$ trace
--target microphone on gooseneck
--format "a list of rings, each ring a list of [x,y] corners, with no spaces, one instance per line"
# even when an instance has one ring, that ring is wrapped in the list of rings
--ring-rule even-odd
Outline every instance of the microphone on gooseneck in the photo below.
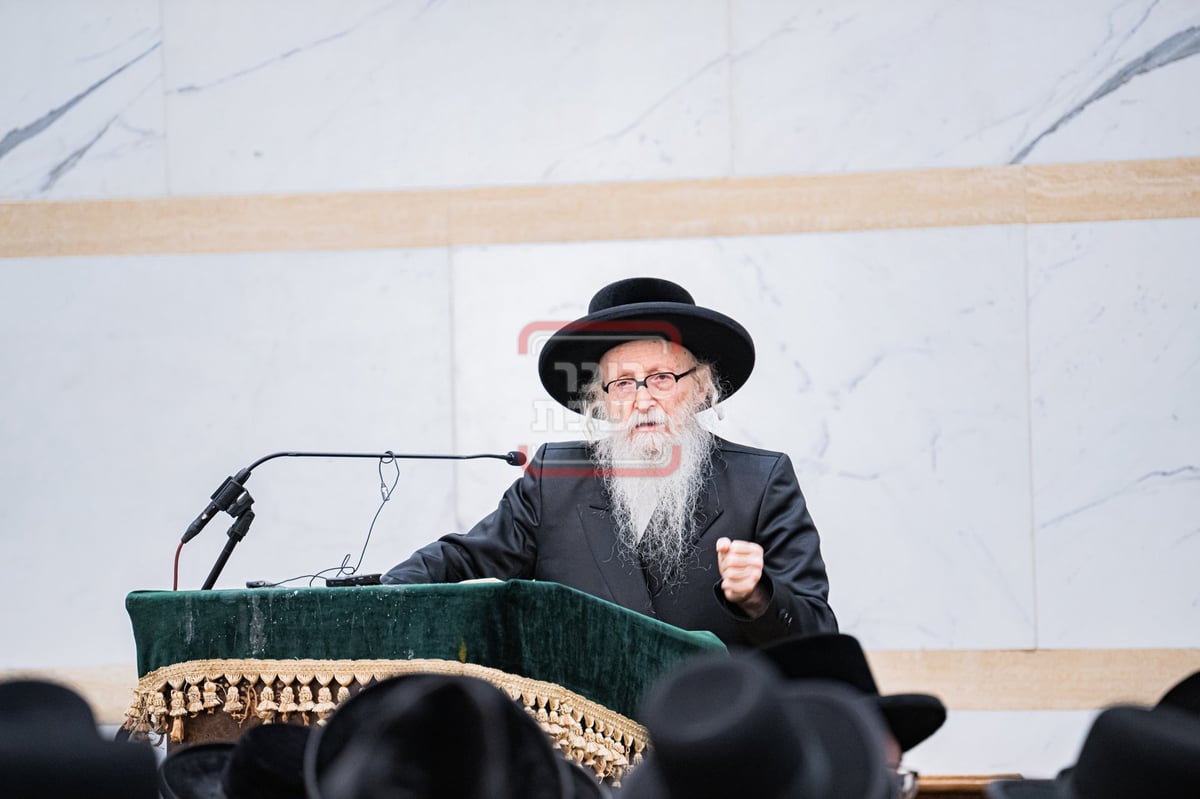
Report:
[[[198,535],[213,517],[222,511],[228,512],[245,492],[245,484],[254,468],[269,460],[282,457],[358,458],[389,459],[461,460],[491,458],[502,460],[512,466],[524,466],[529,460],[522,451],[510,451],[505,454],[488,453],[469,455],[431,454],[402,454],[389,451],[384,453],[363,453],[305,452],[287,451],[274,453],[261,458],[224,481],[214,492],[206,508],[189,524],[182,537],[182,542],[187,543]]]
[[[511,451],[505,454],[488,453],[468,455],[395,453],[390,451],[382,453],[307,452],[285,451],[264,456],[225,480],[213,493],[207,506],[186,529],[176,550],[174,586],[178,588],[178,568],[180,552],[184,544],[196,537],[214,516],[221,512],[229,513],[235,520],[228,532],[228,540],[201,589],[211,589],[237,543],[244,538],[255,516],[251,507],[254,501],[244,486],[253,469],[266,461],[281,457],[338,458],[369,458],[379,460],[381,464],[403,459],[452,460],[464,460],[488,458],[498,459],[515,466],[524,466],[528,459],[523,451]],[[347,583],[352,583],[365,578],[351,578]]]
[[[196,537],[216,514],[223,511],[228,511],[245,491],[244,484],[250,475],[250,468],[241,470],[236,476],[227,477],[211,496],[211,500],[207,506],[201,513],[188,527],[182,537],[182,543],[186,543]]]

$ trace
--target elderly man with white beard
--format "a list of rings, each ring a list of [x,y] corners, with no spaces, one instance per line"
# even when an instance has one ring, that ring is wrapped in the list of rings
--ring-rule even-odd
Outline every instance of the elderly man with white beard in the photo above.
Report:
[[[757,647],[788,636],[838,631],[828,600],[828,583],[817,532],[787,455],[736,444],[711,434],[697,416],[742,388],[753,368],[755,356],[751,335],[729,316],[696,305],[689,292],[672,282],[654,278],[629,278],[604,287],[593,298],[586,316],[562,327],[544,346],[538,362],[542,384],[556,401],[586,417],[592,440],[542,445],[522,477],[506,491],[497,509],[465,534],[450,534],[423,548],[384,575],[383,583],[433,583],[485,578],[553,580],[685,629],[713,631],[728,647]]]

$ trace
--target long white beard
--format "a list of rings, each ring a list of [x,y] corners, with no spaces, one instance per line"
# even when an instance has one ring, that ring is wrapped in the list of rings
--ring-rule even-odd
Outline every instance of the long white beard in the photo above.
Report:
[[[621,555],[656,571],[665,586],[681,583],[695,552],[695,515],[711,466],[714,438],[690,412],[682,411],[673,419],[655,407],[646,414],[635,412],[622,428],[596,443],[592,457],[604,478],[617,528]],[[666,423],[667,431],[654,433],[633,433],[634,426],[645,422]]]

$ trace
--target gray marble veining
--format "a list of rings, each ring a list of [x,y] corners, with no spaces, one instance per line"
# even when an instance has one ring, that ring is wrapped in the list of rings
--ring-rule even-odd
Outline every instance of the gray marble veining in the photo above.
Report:
[[[162,45],[160,40],[143,52],[120,66],[62,104],[52,109],[36,120],[24,126],[10,130],[0,141],[0,160],[21,144],[43,132],[66,114],[77,105],[111,80],[159,49]],[[80,158],[99,136],[93,141],[75,152]]]
[[[1107,79],[1093,92],[1020,149],[1009,163],[1021,164],[1041,141],[1059,130],[1095,102],[1120,88],[1135,78],[1187,58],[1200,54],[1200,27],[1191,27],[1172,36],[1122,67]]]

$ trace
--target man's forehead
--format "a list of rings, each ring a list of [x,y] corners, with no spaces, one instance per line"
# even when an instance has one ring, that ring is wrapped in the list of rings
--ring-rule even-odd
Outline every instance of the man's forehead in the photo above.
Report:
[[[657,338],[649,338],[626,342],[609,349],[601,358],[600,364],[602,368],[610,370],[616,368],[629,368],[648,365],[654,367],[665,365],[675,365],[686,362],[692,359],[691,353],[679,343]]]

